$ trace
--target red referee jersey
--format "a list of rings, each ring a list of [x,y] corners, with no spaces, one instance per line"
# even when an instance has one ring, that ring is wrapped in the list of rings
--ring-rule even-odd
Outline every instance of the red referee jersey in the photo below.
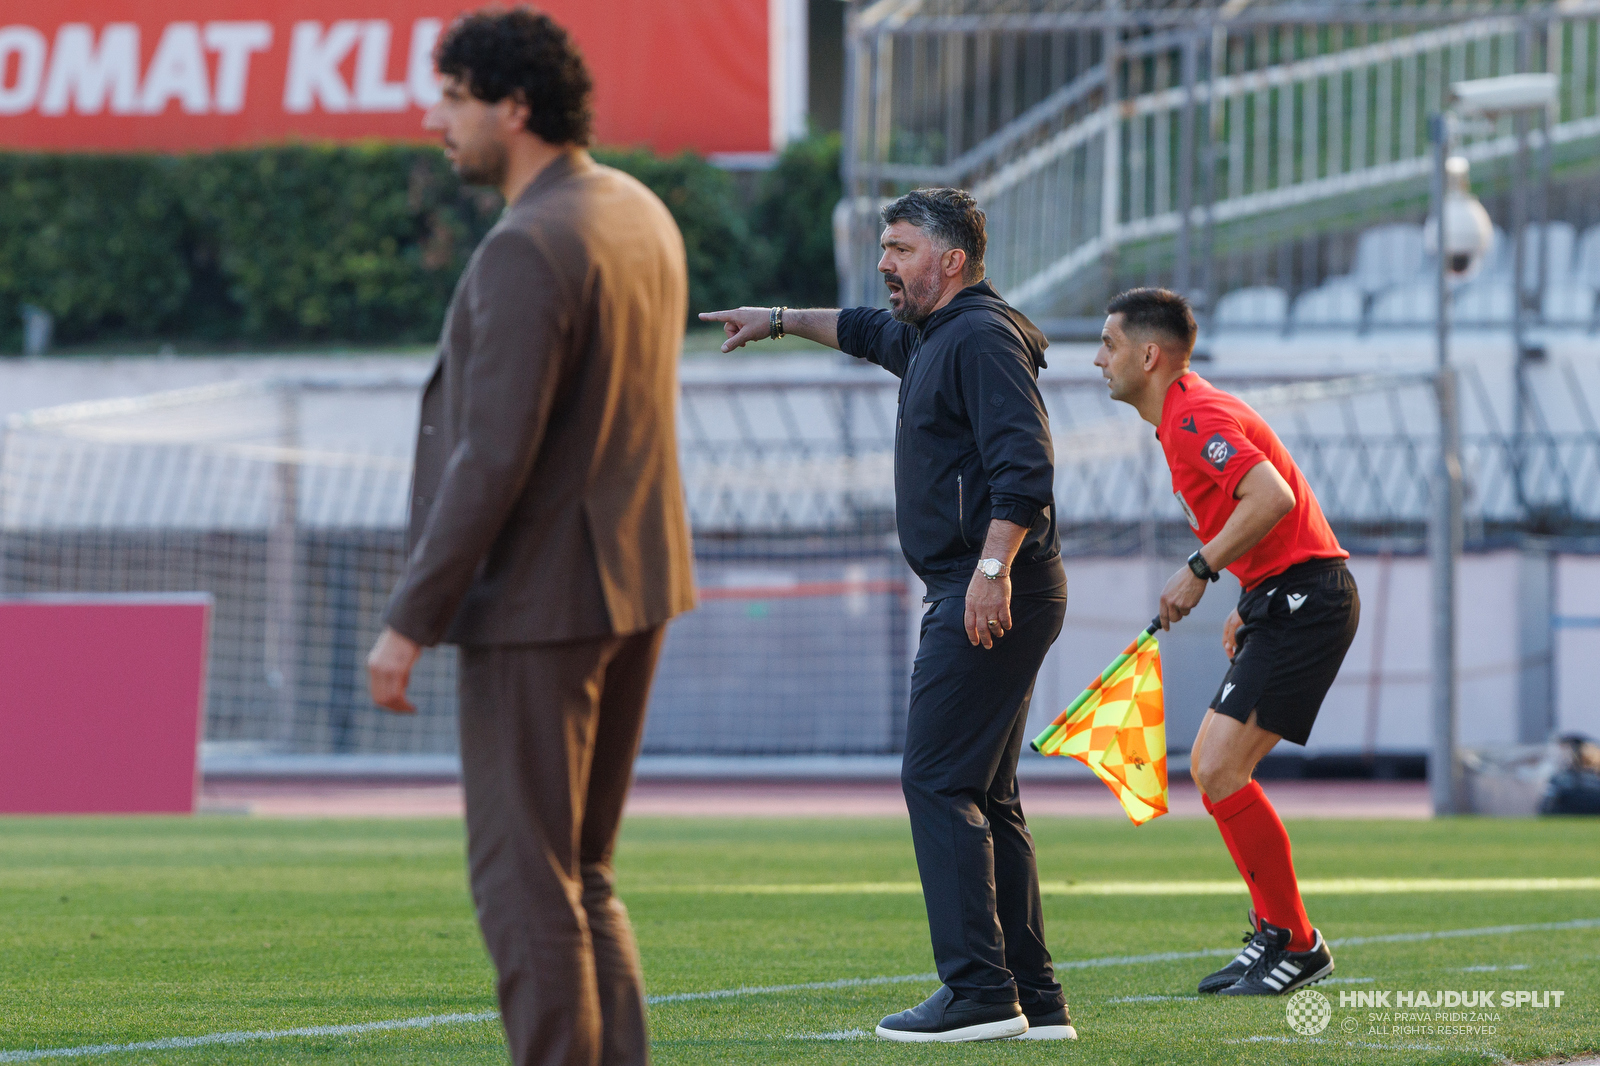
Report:
[[[1296,505],[1261,541],[1227,567],[1247,590],[1290,566],[1314,558],[1348,558],[1332,532],[1313,493],[1285,447],[1267,423],[1246,403],[1210,384],[1193,371],[1174,382],[1166,394],[1158,434],[1169,466],[1174,494],[1202,544],[1215,538],[1238,505],[1233,493],[1247,472],[1263,460],[1269,460],[1292,489]]]

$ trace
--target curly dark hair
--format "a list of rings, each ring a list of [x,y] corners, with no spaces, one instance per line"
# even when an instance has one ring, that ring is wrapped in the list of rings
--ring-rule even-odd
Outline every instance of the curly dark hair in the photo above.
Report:
[[[905,194],[883,207],[880,213],[883,225],[888,226],[897,221],[907,221],[946,249],[961,249],[967,254],[962,280],[971,285],[983,277],[986,246],[986,215],[967,191],[951,188],[922,188]]]
[[[1107,315],[1120,313],[1124,316],[1122,329],[1127,333],[1141,332],[1158,334],[1178,342],[1185,352],[1192,350],[1198,330],[1189,303],[1183,296],[1164,288],[1144,287],[1125,291],[1111,300],[1106,309]]]
[[[580,53],[567,31],[545,14],[525,5],[509,9],[489,8],[458,17],[441,36],[435,52],[435,65],[440,74],[457,77],[477,99],[493,104],[519,91],[531,109],[525,128],[551,144],[589,145],[592,134],[592,80]]]

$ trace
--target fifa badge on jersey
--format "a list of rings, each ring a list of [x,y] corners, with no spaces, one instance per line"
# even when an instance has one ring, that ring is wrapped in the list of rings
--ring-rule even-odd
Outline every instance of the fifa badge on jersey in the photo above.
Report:
[[[1207,462],[1220,471],[1225,470],[1227,463],[1238,451],[1219,433],[1214,435],[1203,445],[1203,454]]]
[[[1196,516],[1180,490],[1174,489],[1174,494],[1188,522],[1193,529],[1198,531],[1200,527]]]

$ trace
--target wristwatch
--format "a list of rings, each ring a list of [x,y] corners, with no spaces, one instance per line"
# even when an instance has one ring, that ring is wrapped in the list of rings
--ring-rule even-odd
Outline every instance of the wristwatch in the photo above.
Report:
[[[1002,563],[999,559],[988,558],[979,560],[977,567],[978,572],[990,581],[994,581],[1003,576],[1009,576],[1010,567]]]
[[[1196,550],[1187,560],[1188,567],[1194,575],[1202,580],[1214,582],[1220,579],[1220,575],[1212,570],[1200,551]]]

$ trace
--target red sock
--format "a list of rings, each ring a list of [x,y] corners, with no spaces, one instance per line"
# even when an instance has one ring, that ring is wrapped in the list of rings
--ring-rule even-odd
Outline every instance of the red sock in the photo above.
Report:
[[[1263,914],[1263,901],[1259,888],[1247,873],[1237,844],[1226,822],[1216,815],[1211,801],[1205,794],[1201,793],[1203,803],[1206,811],[1213,816],[1226,847],[1249,891],[1254,914],[1258,916]]]
[[[1301,899],[1292,863],[1290,840],[1275,810],[1257,782],[1252,780],[1246,787],[1212,805],[1214,817],[1232,837],[1237,847],[1238,862],[1247,879],[1260,894],[1258,913],[1264,921],[1291,931],[1290,951],[1306,951],[1314,945],[1314,935]]]

